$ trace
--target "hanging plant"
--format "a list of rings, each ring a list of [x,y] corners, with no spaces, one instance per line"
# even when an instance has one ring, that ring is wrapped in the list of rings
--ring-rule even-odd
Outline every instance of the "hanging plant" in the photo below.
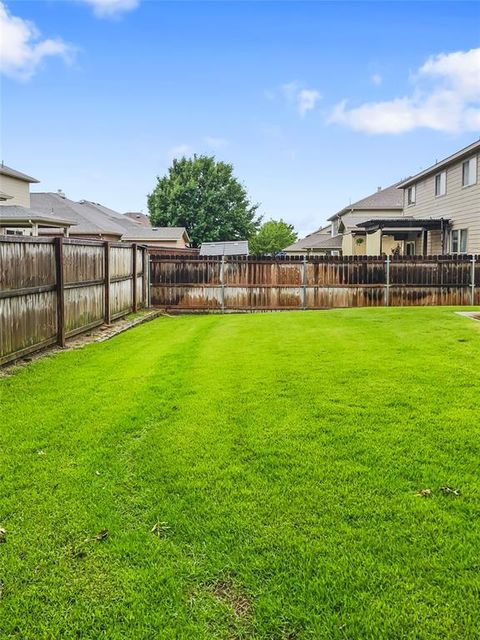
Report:
[[[364,238],[362,237],[357,237],[356,240],[356,244],[359,245],[363,244],[364,242]]]

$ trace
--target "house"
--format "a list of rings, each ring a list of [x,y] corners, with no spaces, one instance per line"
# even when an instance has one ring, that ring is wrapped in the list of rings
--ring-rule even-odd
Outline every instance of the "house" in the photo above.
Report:
[[[188,248],[190,240],[187,232],[184,227],[154,227],[148,228],[140,224],[140,229],[128,230],[122,237],[122,241],[135,242],[148,245],[150,247],[157,247],[175,250],[182,250]]]
[[[32,205],[36,210],[75,221],[75,227],[70,230],[70,236],[88,239],[134,242],[158,247],[177,248],[188,247],[189,239],[186,229],[182,227],[169,227],[149,228],[125,215],[117,212],[101,204],[86,200],[75,201],[68,199],[62,191],[55,193],[31,193]]]
[[[342,235],[332,236],[332,225],[330,224],[312,233],[290,245],[283,250],[288,255],[340,255],[342,247]]]
[[[404,214],[414,219],[420,230],[416,232],[415,240],[418,248],[422,247],[421,253],[433,254],[458,253],[480,254],[480,139],[399,184],[404,196]]]
[[[207,242],[201,243],[200,250],[200,256],[220,256],[224,255],[229,256],[249,255],[249,250],[248,241],[243,241],[240,240],[236,241]]]
[[[375,255],[369,236],[364,228],[359,225],[367,220],[396,218],[402,215],[403,207],[403,200],[402,191],[398,189],[398,183],[383,189],[379,186],[376,192],[356,202],[345,207],[328,219],[332,225],[332,238],[338,234],[342,235],[342,255]]]
[[[372,253],[368,235],[365,229],[358,225],[366,220],[395,218],[402,214],[403,208],[403,197],[397,183],[384,189],[378,187],[376,192],[352,204],[346,206],[328,218],[328,225],[291,245],[284,250],[292,255],[298,254],[349,255],[366,255]]]
[[[2,162],[0,165],[0,205],[6,204],[11,205],[17,205],[30,208],[30,184],[40,182],[36,179],[6,165]]]
[[[0,235],[27,235],[38,236],[41,231],[47,232],[51,235],[69,235],[69,229],[76,223],[72,219],[66,216],[56,216],[50,213],[36,210],[31,208],[30,184],[40,182],[34,178],[1,163],[0,168]]]

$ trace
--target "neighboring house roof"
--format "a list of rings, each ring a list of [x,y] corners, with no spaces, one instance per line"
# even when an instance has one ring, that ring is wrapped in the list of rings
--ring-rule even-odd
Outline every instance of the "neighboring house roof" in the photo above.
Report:
[[[127,217],[99,203],[86,200],[82,200],[78,203],[90,209],[97,217],[99,219],[105,218],[124,229],[124,231],[130,231],[134,232],[139,229],[140,229],[141,225]]]
[[[406,179],[399,183],[399,188],[403,189],[411,185],[419,180],[432,174],[432,173],[436,173],[453,163],[459,161],[473,153],[480,151],[480,140],[473,143],[442,160],[413,176]]]
[[[2,162],[0,165],[0,175],[5,175],[11,177],[16,178],[25,182],[32,183],[38,183],[38,180],[21,172],[9,167]]]
[[[73,233],[77,235],[113,236],[126,241],[134,242],[163,241],[175,241],[183,237],[188,243],[189,239],[185,228],[159,228],[155,229],[149,228],[101,204],[85,200],[77,202],[70,200],[60,193],[31,193],[31,199],[32,207],[39,211],[61,217],[71,218],[76,224]]]
[[[399,182],[384,189],[380,189],[376,192],[360,200],[345,207],[335,214],[331,216],[328,220],[333,220],[349,212],[367,210],[403,210],[403,192],[398,188]]]
[[[140,212],[127,212],[122,215],[124,215],[132,220],[133,220],[139,224],[146,227],[150,227],[152,226],[150,220],[150,218],[146,215]]]
[[[183,239],[187,242],[189,241],[188,233],[184,227],[163,227],[149,228],[142,226],[140,228],[129,231],[126,232],[122,239],[128,241],[133,241],[133,240],[141,242],[158,241],[175,241]]]
[[[249,252],[248,241],[237,240],[239,241],[208,242],[201,243],[200,251],[200,255],[209,255],[213,256],[222,255],[248,255]]]
[[[306,249],[326,248],[323,243],[327,240],[331,238],[331,225],[327,225],[299,240],[282,250],[285,251],[299,251]],[[341,245],[341,238],[340,240],[340,247]]]
[[[32,223],[40,224],[43,226],[60,227],[75,225],[75,222],[71,219],[58,216],[38,211],[19,205],[2,205],[0,208],[0,224],[19,224],[23,223],[27,224]]]
[[[76,224],[74,233],[80,235],[109,235],[121,238],[126,230],[125,226],[117,222],[114,218],[107,215],[99,210],[97,206],[93,206],[85,201],[79,202],[75,202],[57,193],[31,193],[31,200],[32,208],[50,214],[50,213],[60,217],[70,218],[74,220]],[[121,214],[116,215],[123,219]],[[130,221],[130,225],[136,225]],[[128,224],[127,219],[124,223]]]

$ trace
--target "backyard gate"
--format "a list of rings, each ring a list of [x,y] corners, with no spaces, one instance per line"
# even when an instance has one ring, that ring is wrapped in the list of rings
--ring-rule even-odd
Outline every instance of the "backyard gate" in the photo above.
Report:
[[[480,256],[467,256],[463,255],[418,257],[362,256],[342,257],[320,256],[293,256],[281,258],[187,256],[151,254],[151,304],[169,310],[188,311],[251,311],[313,309],[340,307],[361,307],[419,305],[480,305]]]

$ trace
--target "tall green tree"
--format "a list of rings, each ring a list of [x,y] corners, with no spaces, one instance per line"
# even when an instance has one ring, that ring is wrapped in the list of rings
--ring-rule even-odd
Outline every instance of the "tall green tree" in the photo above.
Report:
[[[238,240],[247,239],[255,232],[261,221],[255,217],[258,205],[251,203],[244,187],[234,176],[232,165],[218,161],[213,156],[195,155],[191,158],[175,159],[165,176],[157,178],[157,184],[148,198],[148,207],[152,226],[184,226],[187,230],[193,246],[197,246],[206,241]]]
[[[293,226],[280,219],[279,221],[272,220],[265,222],[251,239],[249,245],[250,253],[255,255],[266,254],[276,255],[289,245],[295,242],[298,236]]]

